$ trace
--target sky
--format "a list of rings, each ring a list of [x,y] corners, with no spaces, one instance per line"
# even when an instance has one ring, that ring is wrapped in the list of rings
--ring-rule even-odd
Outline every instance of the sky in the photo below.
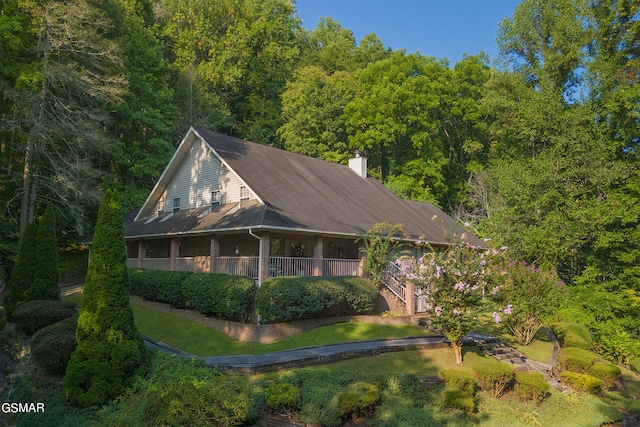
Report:
[[[405,49],[411,53],[418,51],[422,54],[439,58],[448,58],[451,65],[461,60],[464,54],[476,55],[482,51],[488,54],[492,62],[497,56],[496,36],[499,22],[506,17],[510,17],[521,0],[296,0],[296,8],[305,28],[315,29],[321,17],[330,17],[339,22],[341,26],[352,31],[357,42],[368,33],[375,33],[385,46],[394,49]]]

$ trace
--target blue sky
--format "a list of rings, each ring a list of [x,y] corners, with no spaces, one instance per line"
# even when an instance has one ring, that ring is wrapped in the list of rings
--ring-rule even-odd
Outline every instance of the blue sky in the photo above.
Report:
[[[331,17],[339,22],[345,28],[352,30],[357,42],[367,33],[375,33],[386,46],[395,49],[405,49],[409,52],[419,51],[420,53],[438,58],[448,58],[452,65],[461,59],[464,53],[474,55],[482,51],[489,54],[492,62],[497,57],[496,35],[499,21],[505,17],[511,16],[520,0],[296,0],[296,8],[305,28],[312,29],[316,27],[321,17]]]

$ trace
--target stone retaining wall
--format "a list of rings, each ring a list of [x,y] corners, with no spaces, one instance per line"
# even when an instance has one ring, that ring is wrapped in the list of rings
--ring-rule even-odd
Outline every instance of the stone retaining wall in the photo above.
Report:
[[[411,316],[385,316],[373,315],[339,316],[297,321],[285,323],[258,325],[226,321],[208,317],[196,311],[172,308],[169,304],[148,301],[138,296],[132,296],[130,301],[134,304],[173,315],[192,320],[222,332],[239,341],[265,344],[270,343],[319,327],[338,323],[355,322],[382,324],[418,324],[419,319],[426,317],[424,314]]]

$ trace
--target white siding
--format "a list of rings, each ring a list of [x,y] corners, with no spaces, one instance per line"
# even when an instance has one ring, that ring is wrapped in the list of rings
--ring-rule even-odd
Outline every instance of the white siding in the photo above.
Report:
[[[189,153],[184,159],[171,179],[162,197],[165,201],[163,211],[168,212],[172,209],[174,198],[181,198],[180,210],[207,207],[211,205],[211,192],[217,190],[221,190],[221,204],[239,202],[240,198],[240,188],[242,184],[235,174],[226,168],[208,146],[197,138],[190,149]],[[251,193],[250,198],[256,198]]]

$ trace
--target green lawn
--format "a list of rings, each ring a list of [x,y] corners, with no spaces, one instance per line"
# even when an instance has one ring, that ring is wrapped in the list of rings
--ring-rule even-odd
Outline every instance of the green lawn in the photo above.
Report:
[[[384,325],[364,323],[344,323],[321,327],[269,344],[244,343],[234,339],[223,333],[193,321],[132,304],[132,309],[137,327],[141,333],[153,339],[170,345],[192,354],[200,356],[210,356],[248,354],[259,354],[310,346],[332,344],[346,342],[415,336],[434,335],[424,328],[416,325]],[[81,300],[81,294],[64,298],[79,304]]]
[[[135,321],[141,333],[153,339],[170,345],[192,354],[200,356],[210,356],[248,354],[259,354],[310,346],[389,338],[430,335],[427,330],[416,325],[383,325],[363,323],[344,323],[322,327],[270,344],[243,343],[230,337],[223,333],[193,321],[132,304]],[[504,343],[517,349],[531,359],[545,363],[550,363],[553,349],[545,329],[540,330],[531,344],[523,347],[517,343],[512,335],[489,319],[479,324],[474,331],[498,337]],[[82,295],[77,293],[64,299],[80,304]]]

